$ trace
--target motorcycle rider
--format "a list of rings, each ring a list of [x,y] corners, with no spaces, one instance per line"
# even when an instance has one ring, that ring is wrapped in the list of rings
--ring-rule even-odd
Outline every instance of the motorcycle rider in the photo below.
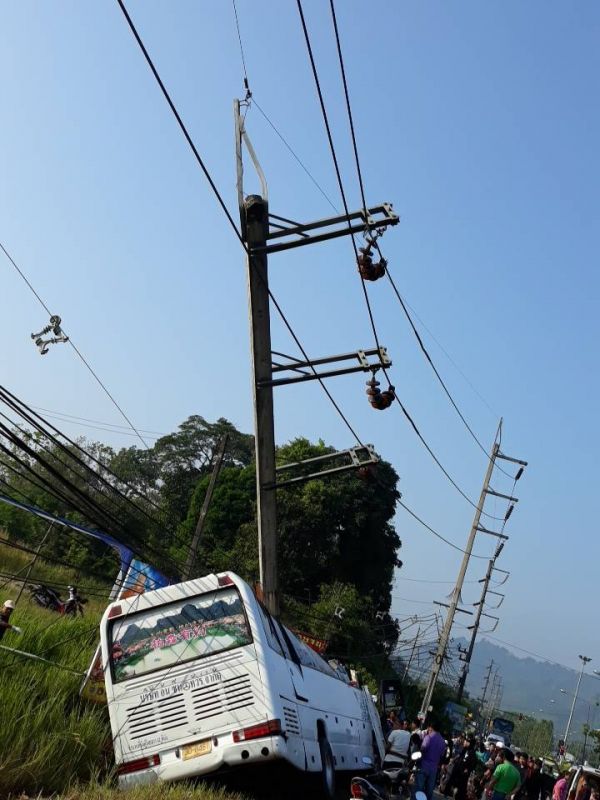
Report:
[[[9,623],[10,617],[15,608],[15,602],[9,599],[5,601],[0,612],[0,641],[8,629],[18,634],[22,633],[22,629]]]
[[[65,614],[72,613],[75,617],[79,611],[82,618],[84,615],[82,598],[77,594],[77,587],[73,586],[68,587],[69,596],[65,606]]]

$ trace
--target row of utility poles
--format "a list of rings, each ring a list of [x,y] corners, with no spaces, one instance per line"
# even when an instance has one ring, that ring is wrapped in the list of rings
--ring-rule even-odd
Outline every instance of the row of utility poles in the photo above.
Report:
[[[432,698],[447,651],[456,612],[472,615],[472,612],[459,608],[464,582],[477,534],[481,533],[499,538],[500,542],[488,566],[488,571],[483,581],[483,589],[472,628],[471,639],[468,649],[464,654],[464,664],[459,686],[461,699],[463,692],[482,616],[491,616],[484,611],[485,602],[493,572],[497,569],[495,563],[501,552],[505,541],[509,538],[502,532],[515,507],[518,498],[495,491],[490,485],[497,459],[517,465],[517,470],[514,476],[515,484],[522,475],[527,462],[506,455],[500,451],[502,420],[500,421],[488,460],[488,463],[480,496],[475,511],[469,535],[450,602],[446,604],[448,609],[444,626],[439,637],[437,648],[434,657],[430,677],[423,698],[420,713],[421,718],[425,719],[430,708]],[[495,531],[481,524],[486,499],[490,496],[506,500],[509,504],[505,513],[501,531]],[[504,570],[506,578],[509,574]]]

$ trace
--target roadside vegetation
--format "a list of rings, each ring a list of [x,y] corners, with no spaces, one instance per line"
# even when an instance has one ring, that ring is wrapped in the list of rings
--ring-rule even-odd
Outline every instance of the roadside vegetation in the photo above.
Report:
[[[65,792],[55,796],[52,800],[246,800],[244,795],[229,792],[224,789],[187,783],[175,784],[162,784],[140,787],[124,792],[117,790],[111,782],[102,783],[93,781],[84,785],[73,785]]]

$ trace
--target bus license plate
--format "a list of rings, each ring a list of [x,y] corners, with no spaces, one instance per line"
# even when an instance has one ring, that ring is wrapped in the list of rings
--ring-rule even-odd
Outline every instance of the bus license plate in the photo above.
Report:
[[[212,749],[212,739],[208,739],[182,747],[181,751],[183,760],[187,760],[201,756],[210,753]]]

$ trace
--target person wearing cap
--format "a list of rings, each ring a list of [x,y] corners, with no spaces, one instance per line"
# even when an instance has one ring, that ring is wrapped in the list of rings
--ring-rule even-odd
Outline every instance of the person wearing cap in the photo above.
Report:
[[[11,599],[5,601],[0,612],[0,641],[7,630],[11,630],[17,633],[21,633],[21,629],[9,623],[10,617],[15,608],[15,604]]]

